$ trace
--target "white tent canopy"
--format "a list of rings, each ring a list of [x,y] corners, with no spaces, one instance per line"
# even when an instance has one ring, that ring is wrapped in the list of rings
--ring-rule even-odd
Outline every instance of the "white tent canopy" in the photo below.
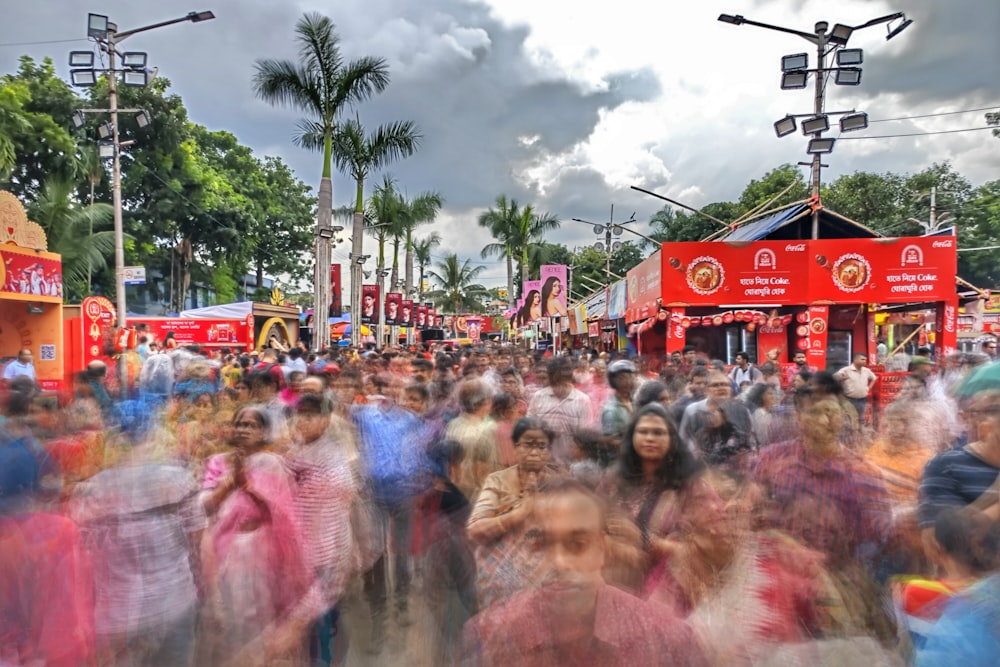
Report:
[[[248,301],[186,310],[180,312],[180,318],[201,319],[237,319],[241,320],[246,318],[246,316],[252,314],[253,308],[253,302]]]

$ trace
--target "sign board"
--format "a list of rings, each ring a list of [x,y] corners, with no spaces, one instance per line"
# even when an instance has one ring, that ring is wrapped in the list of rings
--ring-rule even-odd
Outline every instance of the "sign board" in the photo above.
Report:
[[[146,274],[145,267],[141,266],[128,266],[123,268],[124,285],[140,285],[146,283]]]

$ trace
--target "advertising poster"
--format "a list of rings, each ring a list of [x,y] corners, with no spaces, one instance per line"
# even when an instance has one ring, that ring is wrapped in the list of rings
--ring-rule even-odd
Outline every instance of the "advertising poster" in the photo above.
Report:
[[[541,318],[543,313],[541,292],[542,284],[540,280],[523,281],[523,304],[520,309],[522,325],[528,325],[533,323]]]
[[[378,324],[380,317],[378,306],[378,285],[362,285],[361,321],[365,324]]]
[[[13,247],[0,249],[0,288],[3,298],[44,302],[62,303],[63,293],[61,257],[52,253],[23,250]]]
[[[410,327],[413,326],[414,320],[414,304],[413,300],[403,299],[401,301],[401,308],[400,312],[399,325],[406,327]]]
[[[475,341],[480,340],[481,334],[481,319],[477,317],[469,317],[465,319],[467,331],[467,337]]]
[[[540,291],[542,311],[542,317],[553,317],[558,316],[564,318],[568,315],[567,304],[567,265],[542,265],[540,270],[541,280],[541,287]]]
[[[390,293],[386,293],[385,308],[385,323],[388,325],[396,325],[400,324],[401,315],[402,293]]]
[[[331,301],[329,311],[329,317],[333,317],[337,318],[342,316],[341,277],[341,264],[331,264]]]
[[[818,369],[826,369],[827,347],[827,339],[829,316],[829,306],[808,306],[808,321],[806,325],[808,329],[808,336],[802,340],[808,341],[807,358],[807,364]]]
[[[423,330],[427,328],[428,308],[426,305],[417,305],[415,308],[415,328],[419,330]]]
[[[661,265],[661,257],[662,251],[658,251],[626,273],[626,302],[625,319],[628,323],[644,320],[657,314],[658,310],[658,301],[661,297],[661,276],[663,272]]]
[[[194,345],[238,348],[243,349],[253,342],[253,331],[244,320],[193,319],[175,318],[163,319],[157,318],[146,320],[136,320],[147,324],[153,340],[162,341],[168,331],[173,331],[179,346]]]

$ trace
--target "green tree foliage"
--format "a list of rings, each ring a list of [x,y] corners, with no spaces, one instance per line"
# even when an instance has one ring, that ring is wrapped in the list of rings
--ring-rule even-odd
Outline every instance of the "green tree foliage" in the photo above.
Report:
[[[500,195],[496,200],[494,207],[481,214],[478,220],[479,225],[490,230],[496,242],[485,246],[482,251],[482,257],[503,256],[507,260],[508,288],[513,295],[514,281],[513,260],[518,262],[517,275],[522,276],[528,271],[528,280],[534,275],[530,270],[530,256],[533,250],[544,243],[544,235],[559,228],[560,223],[557,217],[548,213],[536,213],[532,205],[520,206],[516,200],[508,200],[505,195]]]
[[[481,312],[483,308],[482,299],[487,293],[486,287],[474,281],[486,267],[470,265],[470,260],[459,260],[456,254],[452,253],[444,257],[434,270],[429,271],[429,276],[437,285],[437,289],[431,292],[430,296],[443,306],[445,311],[454,314],[460,314],[464,312]]]
[[[901,212],[906,209],[907,200],[910,196],[905,179],[899,175],[891,173],[857,172],[842,176],[823,188],[822,199],[825,207],[857,222],[878,231],[893,229],[899,225]]]
[[[742,193],[737,203],[742,215],[760,213],[806,199],[810,193],[809,185],[805,181],[800,170],[796,165],[784,164],[769,172],[759,180],[751,180]],[[727,222],[733,222],[725,218],[720,218]]]
[[[426,273],[426,267],[430,265],[432,260],[432,250],[441,244],[441,236],[437,232],[433,232],[425,237],[414,240],[414,260],[418,273],[416,283],[417,297],[418,301],[423,301],[424,292],[423,289],[423,277]]]
[[[0,186],[10,191],[25,203],[30,204],[40,195],[46,179],[54,177],[64,181],[75,177],[77,168],[77,146],[69,130],[71,111],[78,106],[79,99],[66,83],[57,77],[51,59],[45,59],[40,65],[28,56],[22,56],[18,73],[5,75],[0,81]]]

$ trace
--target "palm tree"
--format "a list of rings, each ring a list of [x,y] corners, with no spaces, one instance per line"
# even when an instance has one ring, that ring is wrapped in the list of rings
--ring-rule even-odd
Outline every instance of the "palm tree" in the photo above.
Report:
[[[423,301],[423,277],[425,273],[425,269],[431,262],[431,251],[441,243],[441,237],[437,232],[433,232],[426,237],[414,241],[413,248],[414,259],[419,270],[418,284],[417,287],[418,303]]]
[[[109,226],[113,219],[113,209],[111,205],[103,203],[82,206],[73,201],[74,187],[70,182],[51,178],[45,185],[37,201],[31,206],[29,214],[46,232],[49,251],[62,255],[63,279],[66,297],[83,298],[91,293],[90,275],[107,267],[107,257],[114,254],[114,231],[92,231],[94,226]]]
[[[405,266],[404,292],[408,297],[412,294],[413,286],[413,254],[414,250],[413,233],[417,227],[433,221],[443,204],[443,198],[439,193],[429,191],[420,194],[412,199],[400,198],[401,206],[398,230],[399,234],[394,238],[394,251],[392,281],[395,286],[398,276],[398,248],[400,235],[404,244],[405,252],[404,262]]]
[[[448,255],[439,263],[436,271],[430,271],[429,275],[438,283],[439,289],[432,292],[432,296],[443,304],[448,312],[457,315],[464,311],[470,311],[477,312],[482,309],[482,305],[478,298],[486,294],[487,290],[483,285],[473,282],[486,267],[480,266],[470,266],[469,260],[460,261],[455,253]]]
[[[514,293],[513,274],[513,260],[517,259],[522,280],[529,279],[529,249],[543,243],[545,233],[559,228],[560,224],[557,218],[548,213],[536,214],[531,205],[521,208],[515,200],[507,200],[506,196],[502,195],[496,199],[496,209],[491,208],[479,217],[479,226],[488,227],[497,242],[485,246],[482,251],[483,257],[504,255],[507,261],[508,283],[508,294],[513,298]]]
[[[512,300],[515,293],[513,287],[514,274],[513,269],[513,258],[515,250],[513,237],[514,227],[513,221],[518,207],[516,201],[508,201],[505,195],[501,195],[496,198],[495,208],[491,208],[479,216],[478,223],[481,227],[488,228],[496,242],[487,245],[482,249],[481,256],[485,259],[492,256],[502,256],[506,259],[508,294]]]
[[[333,157],[338,169],[354,178],[356,185],[356,198],[352,237],[352,257],[362,256],[363,246],[362,235],[363,227],[364,181],[372,171],[382,169],[390,163],[413,154],[422,138],[412,121],[399,121],[379,126],[372,134],[368,134],[356,117],[339,126],[332,143]],[[351,297],[352,345],[359,341],[360,326],[361,264],[352,260],[352,290]]]
[[[304,148],[323,151],[323,166],[318,198],[317,229],[330,228],[333,196],[332,188],[333,140],[337,127],[337,119],[344,109],[383,91],[389,83],[388,65],[382,58],[363,57],[344,64],[332,21],[316,12],[304,15],[295,25],[296,40],[299,46],[299,62],[265,59],[256,61],[253,82],[255,94],[269,103],[297,108],[310,116],[298,121],[294,142]],[[317,235],[317,275],[324,277],[316,283],[315,295],[317,304],[328,301],[329,241]],[[320,327],[316,343],[321,346],[330,342],[327,327]],[[353,331],[359,331],[359,324],[355,321]],[[352,313],[358,309],[352,299]],[[357,232],[360,244],[360,220]]]
[[[400,215],[400,199],[394,188],[394,182],[390,176],[384,176],[382,184],[376,187],[369,200],[363,223],[366,231],[375,238],[378,244],[377,271],[377,283],[381,292],[384,287],[385,247],[386,243],[397,228]]]

